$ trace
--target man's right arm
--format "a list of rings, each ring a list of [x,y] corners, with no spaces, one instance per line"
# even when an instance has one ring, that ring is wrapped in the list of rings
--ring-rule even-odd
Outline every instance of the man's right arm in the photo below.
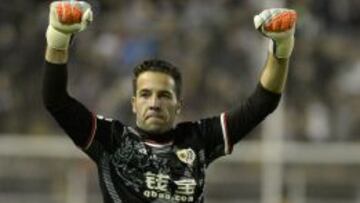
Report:
[[[88,110],[85,106],[69,95],[66,88],[67,84],[67,65],[64,63],[56,63],[48,58],[46,58],[45,65],[45,69],[43,83],[43,89],[42,94],[45,107],[58,123],[71,138],[76,145],[84,149],[88,148],[91,143],[95,133],[96,119],[93,113]]]
[[[78,101],[69,95],[67,88],[67,65],[69,54],[69,45],[71,36],[76,33],[85,29],[92,17],[89,5],[83,2],[74,3],[63,1],[52,2],[50,6],[49,25],[46,33],[47,45],[45,56],[45,70],[44,74],[42,95],[44,104],[46,108],[58,123],[77,145],[83,149],[87,149],[91,144],[95,134],[97,120],[94,114]]]
[[[68,57],[69,53],[68,48],[64,49],[56,49],[51,47],[47,47],[46,49],[45,56],[45,60],[50,63],[55,64],[66,64],[68,61]]]

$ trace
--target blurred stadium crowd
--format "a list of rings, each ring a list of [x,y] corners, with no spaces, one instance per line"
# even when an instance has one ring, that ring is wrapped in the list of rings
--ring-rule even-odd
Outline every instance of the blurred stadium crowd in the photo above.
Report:
[[[118,118],[126,123],[131,123],[133,119],[130,106],[132,68],[143,59],[156,57],[168,60],[180,67],[184,78],[184,108],[181,120],[192,120],[222,112],[237,104],[253,90],[257,83],[266,55],[267,42],[254,29],[251,17],[266,7],[261,0],[131,0],[91,0],[95,13],[94,24],[74,40],[70,64],[69,89],[72,94],[94,111],[105,116]],[[285,109],[287,138],[315,142],[359,140],[360,122],[360,0],[339,1],[335,0],[288,0],[286,6],[298,10],[299,18],[295,48],[291,62],[290,74],[283,103]],[[48,8],[50,1],[30,0],[14,0],[0,3],[0,133],[43,134],[63,133],[42,106],[41,95],[41,85],[43,57],[46,44],[44,35],[48,21]]]

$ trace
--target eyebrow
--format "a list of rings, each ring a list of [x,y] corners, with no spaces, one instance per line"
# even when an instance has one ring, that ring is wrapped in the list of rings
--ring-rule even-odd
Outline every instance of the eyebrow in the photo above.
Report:
[[[169,90],[160,90],[157,92],[161,93],[170,94],[176,94],[175,91],[173,92]],[[137,92],[141,93],[146,92],[152,92],[152,90],[147,88],[143,88],[145,89],[141,89]]]

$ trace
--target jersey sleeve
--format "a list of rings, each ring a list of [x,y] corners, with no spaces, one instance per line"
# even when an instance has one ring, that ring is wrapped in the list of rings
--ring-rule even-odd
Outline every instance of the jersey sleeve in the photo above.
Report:
[[[121,141],[121,135],[125,126],[119,121],[104,117],[100,115],[96,115],[95,119],[85,146],[81,149],[90,157],[97,162],[104,152],[113,153],[117,146]]]
[[[198,122],[198,126],[200,133],[201,137],[200,135],[201,140],[198,142],[203,143],[203,147],[205,150],[205,159],[207,164],[209,164],[214,160],[220,157],[230,153],[231,151],[229,143],[228,135],[226,131],[227,130],[225,126],[223,126],[221,116],[217,116],[215,117],[208,118],[204,119],[202,119]]]
[[[114,129],[122,129],[122,124],[119,122],[99,116],[97,116],[74,98],[69,95],[66,89],[67,77],[67,70],[65,64],[58,65],[45,62],[45,69],[43,85],[43,101],[47,109],[60,126],[79,148],[80,148],[92,158],[95,159],[98,154],[105,150],[111,151],[115,140],[113,139],[114,133]]]
[[[259,84],[251,96],[244,101],[243,103],[234,109],[227,112],[222,113],[218,116],[211,118],[201,119],[198,124],[199,126],[202,142],[205,144],[204,149],[205,147],[206,161],[209,163],[221,156],[229,154],[232,152],[234,144],[238,142],[271,113],[275,110],[279,102],[281,95],[279,94],[273,93],[265,89]]]
[[[229,145],[231,146],[237,143],[243,138],[254,128],[260,123],[270,114],[276,109],[280,101],[281,94],[270,92],[272,91],[267,90],[259,83],[257,87],[253,93],[243,103],[237,107],[227,112],[222,113],[221,117],[222,119],[223,125],[226,130],[229,141]]]

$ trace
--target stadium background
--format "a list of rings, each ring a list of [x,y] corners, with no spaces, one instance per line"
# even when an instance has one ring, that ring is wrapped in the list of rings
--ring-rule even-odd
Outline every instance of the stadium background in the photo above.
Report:
[[[297,203],[314,202],[360,203],[360,56],[360,1],[356,0],[291,0],[171,0],[91,0],[95,13],[95,20],[88,30],[78,35],[72,48],[70,67],[70,92],[91,109],[105,116],[117,118],[131,125],[133,118],[130,107],[132,67],[145,58],[158,57],[167,59],[180,67],[184,78],[184,109],[180,120],[192,120],[219,113],[237,104],[251,92],[257,83],[266,55],[267,41],[253,29],[252,16],[265,8],[284,6],[296,9],[300,15],[296,33],[296,45],[293,53],[287,87],[280,108],[263,124],[255,130],[241,143],[236,146],[234,155],[222,160],[210,167],[208,179],[208,202],[252,202],[275,203],[282,202]],[[69,203],[100,202],[95,168],[70,142],[42,106],[41,95],[42,68],[45,43],[44,33],[47,25],[48,6],[51,1],[14,0],[0,2],[0,202],[16,203],[21,202],[65,202]]]

